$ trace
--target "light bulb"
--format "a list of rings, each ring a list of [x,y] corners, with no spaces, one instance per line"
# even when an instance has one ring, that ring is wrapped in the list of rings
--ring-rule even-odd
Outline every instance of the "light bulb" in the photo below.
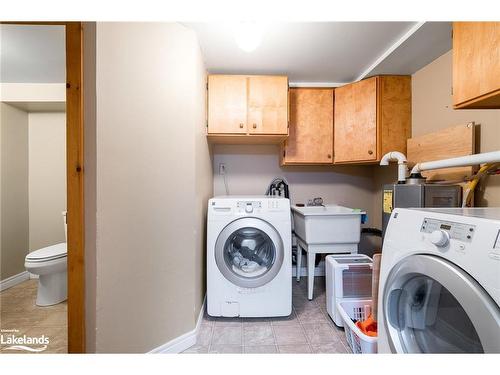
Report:
[[[237,44],[239,48],[246,52],[251,52],[255,50],[261,43],[263,34],[263,27],[253,22],[242,22],[237,25],[234,32],[234,37]]]

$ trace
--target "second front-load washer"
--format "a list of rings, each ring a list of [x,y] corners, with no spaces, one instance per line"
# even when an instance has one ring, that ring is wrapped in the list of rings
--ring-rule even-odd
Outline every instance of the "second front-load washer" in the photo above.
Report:
[[[208,205],[207,236],[207,311],[210,316],[223,317],[260,317],[287,316],[291,314],[292,304],[291,225],[290,204],[288,199],[275,197],[249,196],[224,196],[210,199]]]
[[[395,209],[392,213],[384,241],[380,274],[378,308],[378,353],[500,353],[500,208],[450,209]]]

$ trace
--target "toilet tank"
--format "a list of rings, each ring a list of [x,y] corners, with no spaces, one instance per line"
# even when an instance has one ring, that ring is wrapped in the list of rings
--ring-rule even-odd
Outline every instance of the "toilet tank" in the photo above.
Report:
[[[62,213],[64,225],[65,241],[66,243],[67,241],[67,211],[63,211]]]

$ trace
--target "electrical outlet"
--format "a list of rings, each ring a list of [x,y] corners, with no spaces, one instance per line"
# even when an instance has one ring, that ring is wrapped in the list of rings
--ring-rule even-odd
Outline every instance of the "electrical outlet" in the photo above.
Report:
[[[220,163],[219,166],[219,175],[225,175],[226,171],[226,165],[224,163]]]

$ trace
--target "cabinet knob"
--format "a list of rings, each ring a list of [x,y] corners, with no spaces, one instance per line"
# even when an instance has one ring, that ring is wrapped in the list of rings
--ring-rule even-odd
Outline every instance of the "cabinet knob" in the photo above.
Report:
[[[333,155],[329,154],[327,155],[328,159],[331,159],[333,157],[331,156]]]
[[[372,150],[368,150],[368,154],[371,155],[373,154],[373,151]]]
[[[255,123],[253,123],[253,128],[256,129],[257,128],[257,124]]]
[[[243,128],[244,126],[243,122],[242,124],[241,122],[239,125],[240,128]]]

